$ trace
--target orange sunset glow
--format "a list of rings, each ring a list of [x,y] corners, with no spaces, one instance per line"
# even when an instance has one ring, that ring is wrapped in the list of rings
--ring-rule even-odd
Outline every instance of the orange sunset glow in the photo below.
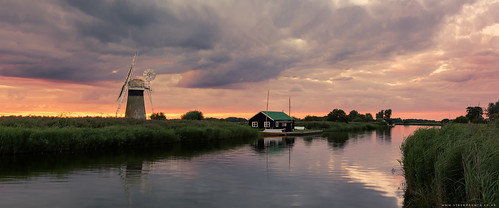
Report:
[[[323,116],[336,108],[374,114],[382,109],[393,109],[393,118],[451,119],[466,113],[466,106],[485,106],[499,99],[499,1],[482,0],[474,1],[369,1],[365,0],[337,1],[324,0],[302,1],[147,1],[12,1],[0,3],[0,116],[18,115],[55,116],[114,116],[118,105],[117,99],[129,68],[133,55],[137,50],[138,56],[133,77],[140,77],[146,68],[154,69],[158,75],[151,83],[153,107],[146,99],[146,113],[164,112],[169,119],[178,118],[189,110],[201,110],[206,117],[226,118],[235,117],[249,118],[266,107],[269,92],[269,110],[288,112],[291,99],[291,115],[300,118],[310,115]],[[123,106],[117,116],[125,116]]]

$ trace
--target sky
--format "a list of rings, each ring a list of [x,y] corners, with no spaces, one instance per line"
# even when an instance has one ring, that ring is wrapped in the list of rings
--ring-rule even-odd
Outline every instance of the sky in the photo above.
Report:
[[[0,0],[0,115],[83,116],[114,116],[118,105],[117,99],[129,68],[134,52],[138,53],[133,77],[140,77],[145,69],[154,69],[158,76],[151,82],[152,94],[152,107],[146,96],[146,112],[164,112],[168,118],[178,118],[189,110],[201,110],[206,117],[238,117],[249,118],[266,107],[269,92],[269,110],[288,112],[291,99],[291,115],[302,119],[307,115],[324,116],[336,108],[374,114],[383,109],[393,109],[392,117],[430,119],[439,120],[464,115],[468,106],[485,106],[499,99],[499,0],[289,0],[209,0],[150,0],[144,1],[122,0],[52,0],[48,1],[14,0]],[[124,116],[123,106],[117,115]]]

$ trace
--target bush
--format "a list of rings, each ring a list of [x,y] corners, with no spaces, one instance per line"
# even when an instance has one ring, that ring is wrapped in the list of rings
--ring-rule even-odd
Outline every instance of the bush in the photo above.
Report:
[[[162,112],[158,113],[153,113],[150,115],[150,119],[153,120],[166,120],[166,117],[164,113]]]
[[[195,110],[196,111],[190,111],[185,114],[181,116],[181,119],[186,120],[203,120],[204,118],[203,113],[199,111]]]
[[[467,117],[463,116],[461,116],[457,117],[454,121],[454,123],[468,123],[469,121]]]

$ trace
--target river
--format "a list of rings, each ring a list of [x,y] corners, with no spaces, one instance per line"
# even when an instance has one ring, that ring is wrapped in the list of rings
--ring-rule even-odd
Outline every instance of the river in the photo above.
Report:
[[[341,133],[337,132],[314,136],[281,138],[277,137],[237,144],[209,144],[193,147],[180,145],[172,147],[158,147],[146,150],[110,151],[82,154],[55,154],[32,156],[0,156],[0,207],[196,207],[355,207],[401,207],[403,202],[404,179],[400,163],[401,157],[400,144],[420,126],[397,126],[386,130]]]

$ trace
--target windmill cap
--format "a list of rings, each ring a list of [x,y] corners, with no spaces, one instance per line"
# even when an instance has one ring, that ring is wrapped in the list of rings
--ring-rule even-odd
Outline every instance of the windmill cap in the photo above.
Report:
[[[144,89],[145,88],[145,84],[144,80],[140,79],[132,79],[131,81],[130,79],[128,86],[129,84],[129,88],[140,88]]]

